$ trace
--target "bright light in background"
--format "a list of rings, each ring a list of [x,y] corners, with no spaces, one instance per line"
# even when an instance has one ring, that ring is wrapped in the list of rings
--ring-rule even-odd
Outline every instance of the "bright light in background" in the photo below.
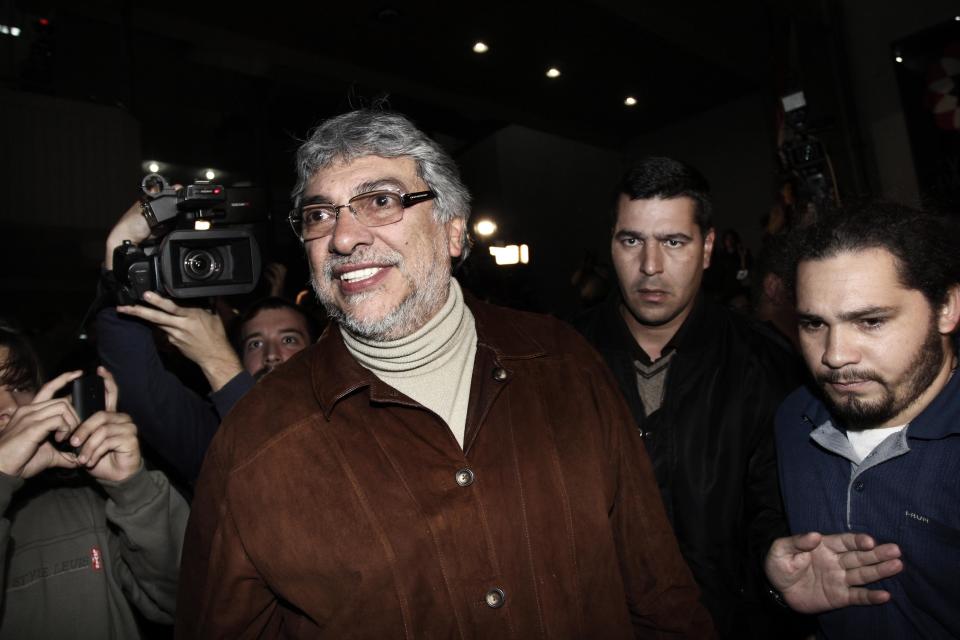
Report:
[[[902,63],[903,61],[903,60],[902,56],[898,55],[895,57],[895,61],[898,63]]]
[[[527,244],[521,245],[508,245],[504,247],[489,247],[490,254],[494,256],[496,264],[501,266],[506,265],[525,264],[529,264],[529,248]]]
[[[488,52],[489,48],[487,44],[482,41],[478,41],[473,45],[472,49],[475,53],[482,54]]]
[[[481,236],[489,236],[496,232],[498,226],[492,220],[482,219],[477,222],[474,226],[474,229],[477,234]]]
[[[0,24],[0,34],[10,35],[14,37],[18,37],[22,31],[19,27]]]
[[[151,173],[155,173],[159,172],[160,168],[160,165],[156,162],[153,162],[149,163],[148,168]]]
[[[216,173],[212,170],[207,170],[205,173],[205,178],[208,180],[214,180],[216,176]]]
[[[560,77],[561,73],[560,70],[554,67],[550,67],[546,72],[547,77],[552,79]]]
[[[625,98],[624,103],[627,106],[634,106],[638,103],[636,98],[632,96],[629,96]]]
[[[211,222],[208,220],[196,220],[194,225],[195,231],[205,231],[211,229]]]

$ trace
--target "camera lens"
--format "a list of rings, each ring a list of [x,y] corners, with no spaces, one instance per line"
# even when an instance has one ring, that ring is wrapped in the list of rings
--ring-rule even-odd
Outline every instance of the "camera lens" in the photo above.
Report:
[[[221,273],[223,268],[222,262],[219,258],[218,252],[204,249],[193,249],[186,254],[183,260],[183,267],[185,275],[195,280],[206,280],[215,277]]]

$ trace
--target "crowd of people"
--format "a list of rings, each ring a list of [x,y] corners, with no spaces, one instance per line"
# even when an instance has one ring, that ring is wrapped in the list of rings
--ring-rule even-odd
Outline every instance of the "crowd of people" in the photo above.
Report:
[[[84,374],[73,370],[46,380],[32,345],[13,321],[0,325],[0,526],[5,585],[0,638],[58,637],[521,638],[960,638],[960,424],[955,332],[960,321],[960,257],[956,227],[950,219],[879,201],[820,212],[765,245],[756,265],[735,231],[716,232],[709,183],[694,167],[667,157],[640,158],[620,179],[608,227],[615,286],[605,300],[568,322],[481,302],[453,276],[469,252],[470,196],[450,155],[401,114],[363,109],[328,119],[299,148],[292,223],[310,264],[311,285],[329,320],[322,334],[316,316],[277,294],[260,300],[234,318],[149,291],[135,305],[118,298],[112,255],[122,243],[142,244],[152,233],[138,202],[122,215],[107,237],[94,325],[104,408],[84,416],[63,390]],[[199,392],[164,364],[163,344],[198,366],[209,392]]]

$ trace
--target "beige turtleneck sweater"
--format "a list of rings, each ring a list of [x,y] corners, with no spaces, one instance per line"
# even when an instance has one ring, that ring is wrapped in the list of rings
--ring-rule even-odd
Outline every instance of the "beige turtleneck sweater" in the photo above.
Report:
[[[340,328],[346,347],[358,362],[382,380],[432,411],[445,421],[462,449],[464,440],[465,425],[477,339],[474,317],[464,303],[462,292],[456,280],[451,278],[447,301],[437,314],[413,334],[393,341],[377,342],[354,336]]]

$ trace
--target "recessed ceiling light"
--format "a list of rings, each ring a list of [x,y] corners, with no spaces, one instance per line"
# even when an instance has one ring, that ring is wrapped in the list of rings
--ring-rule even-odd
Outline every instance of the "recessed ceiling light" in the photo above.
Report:
[[[214,180],[216,176],[215,172],[212,170],[208,170],[205,172],[205,176],[207,180]]]
[[[560,70],[554,67],[550,67],[546,72],[546,76],[551,79],[560,77],[561,73]]]
[[[160,168],[159,164],[156,162],[153,162],[149,163],[148,168],[151,173],[155,173],[159,172]]]
[[[895,61],[898,63],[902,63],[903,61],[903,60],[902,56],[898,55],[895,57]]]
[[[488,52],[489,48],[487,44],[482,41],[478,41],[473,45],[472,49],[475,53],[482,54]]]
[[[497,226],[492,220],[486,219],[482,219],[477,222],[474,227],[477,234],[481,236],[489,236],[496,232]]]
[[[636,98],[632,96],[629,96],[625,98],[624,103],[627,106],[634,106],[638,103]]]

